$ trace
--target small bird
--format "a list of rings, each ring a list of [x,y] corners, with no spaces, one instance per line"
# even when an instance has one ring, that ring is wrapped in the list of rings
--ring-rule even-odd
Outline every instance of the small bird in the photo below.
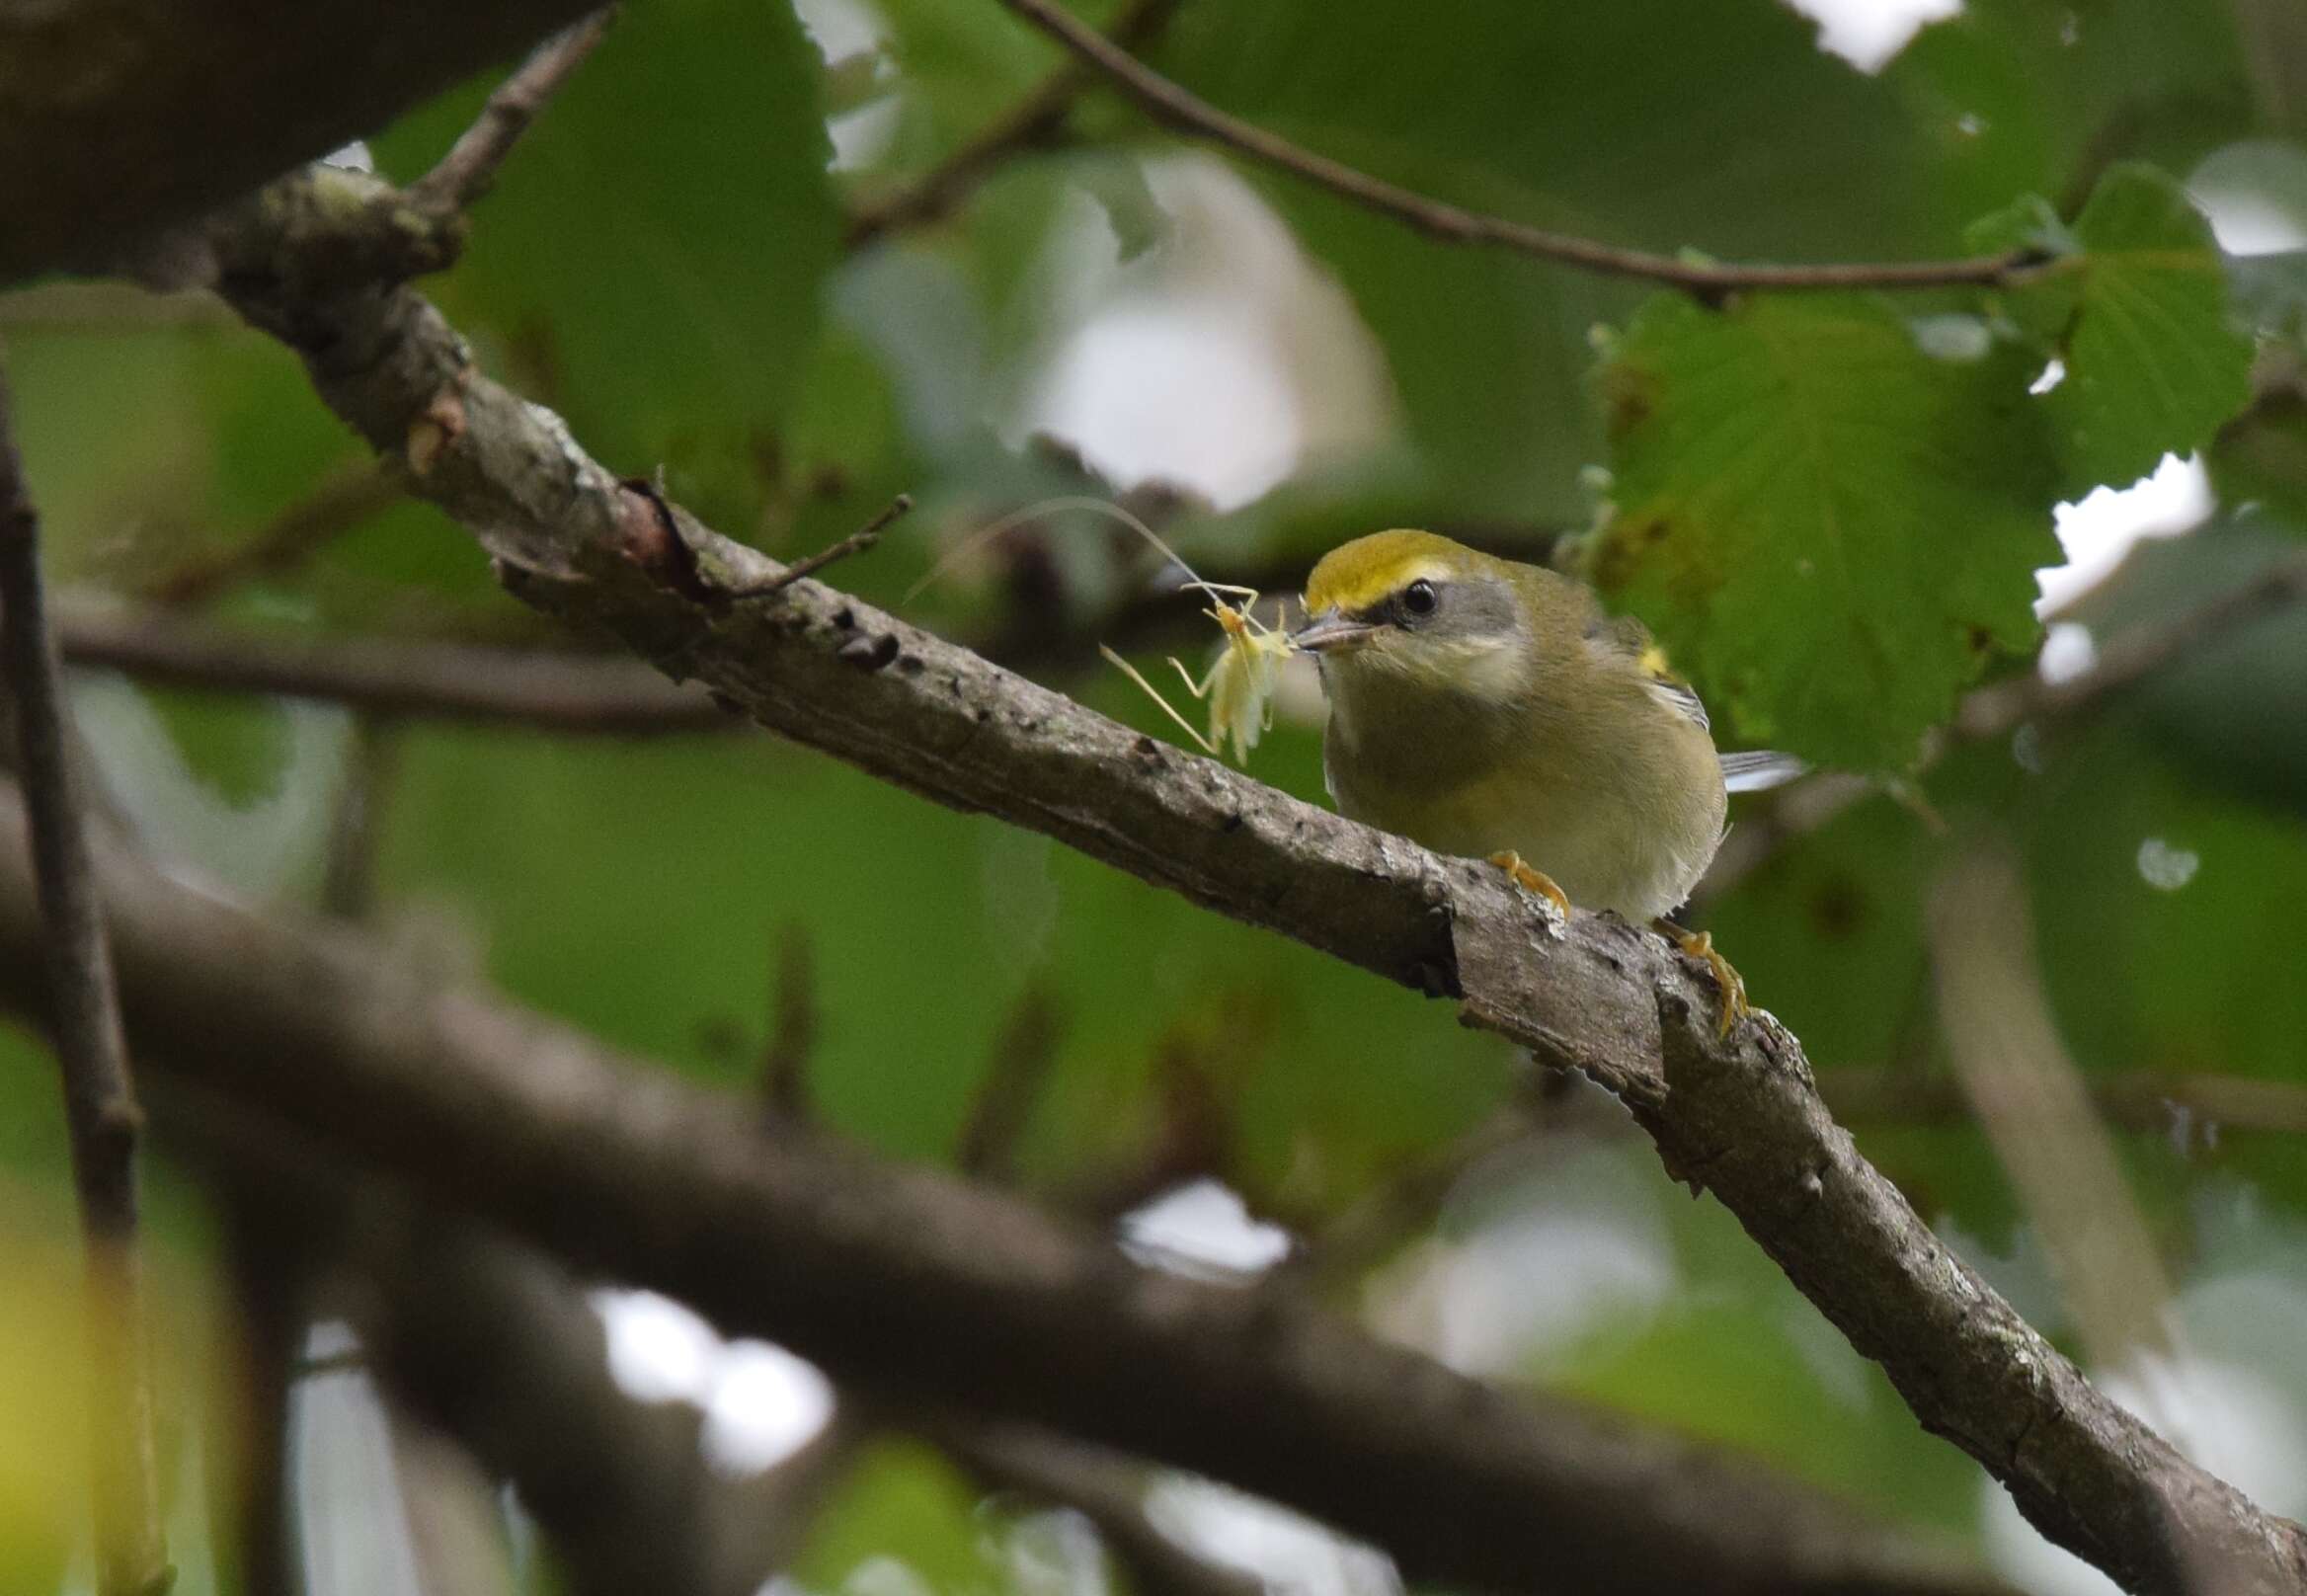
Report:
[[[1690,954],[1707,960],[1722,995],[1721,1031],[1746,1011],[1742,983],[1705,933],[1690,933],[1664,918],[1689,896],[1725,834],[1726,792],[1776,785],[1806,768],[1792,756],[1768,753],[1717,755],[1700,697],[1674,676],[1638,621],[1609,616],[1585,585],[1546,568],[1493,557],[1430,532],[1389,529],[1335,548],[1313,568],[1303,596],[1309,619],[1290,641],[1316,656],[1330,708],[1324,742],[1325,784],[1341,813],[1447,853],[1485,857],[1567,913],[1571,902],[1654,925]]]

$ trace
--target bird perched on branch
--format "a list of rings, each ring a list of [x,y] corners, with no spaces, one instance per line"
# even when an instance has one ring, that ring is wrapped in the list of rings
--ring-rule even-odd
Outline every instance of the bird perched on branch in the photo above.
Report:
[[[1805,768],[1790,755],[1715,753],[1706,709],[1635,621],[1608,616],[1586,586],[1549,569],[1490,556],[1429,532],[1392,529],[1356,539],[1332,551],[1313,568],[1304,596],[1309,621],[1290,640],[1317,657],[1330,708],[1323,750],[1327,787],[1342,813],[1444,852],[1488,858],[1566,913],[1572,902],[1655,925],[1688,953],[1707,960],[1721,992],[1723,1032],[1746,1010],[1742,982],[1706,936],[1667,921],[1707,869],[1723,836],[1727,791],[1776,785]]]

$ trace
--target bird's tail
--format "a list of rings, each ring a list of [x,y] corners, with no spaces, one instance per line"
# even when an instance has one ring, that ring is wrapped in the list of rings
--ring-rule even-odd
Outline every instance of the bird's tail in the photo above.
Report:
[[[1734,793],[1767,789],[1790,782],[1807,773],[1810,768],[1807,762],[1792,755],[1771,751],[1749,751],[1724,754],[1719,757],[1726,789]]]

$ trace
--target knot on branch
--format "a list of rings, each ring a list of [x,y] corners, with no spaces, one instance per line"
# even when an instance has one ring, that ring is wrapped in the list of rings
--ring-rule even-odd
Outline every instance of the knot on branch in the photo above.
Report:
[[[307,327],[297,313],[300,306],[335,302],[350,294],[377,294],[452,265],[460,254],[469,228],[464,215],[452,206],[403,191],[368,173],[314,164],[292,172],[211,218],[204,230],[215,285],[259,325],[305,349],[310,341],[294,335]]]

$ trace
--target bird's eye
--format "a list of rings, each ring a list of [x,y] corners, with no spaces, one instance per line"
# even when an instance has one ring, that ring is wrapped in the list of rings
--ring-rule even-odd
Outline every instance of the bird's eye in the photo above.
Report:
[[[1421,616],[1433,613],[1438,604],[1438,595],[1432,583],[1423,579],[1412,582],[1402,593],[1402,606],[1407,613]]]

